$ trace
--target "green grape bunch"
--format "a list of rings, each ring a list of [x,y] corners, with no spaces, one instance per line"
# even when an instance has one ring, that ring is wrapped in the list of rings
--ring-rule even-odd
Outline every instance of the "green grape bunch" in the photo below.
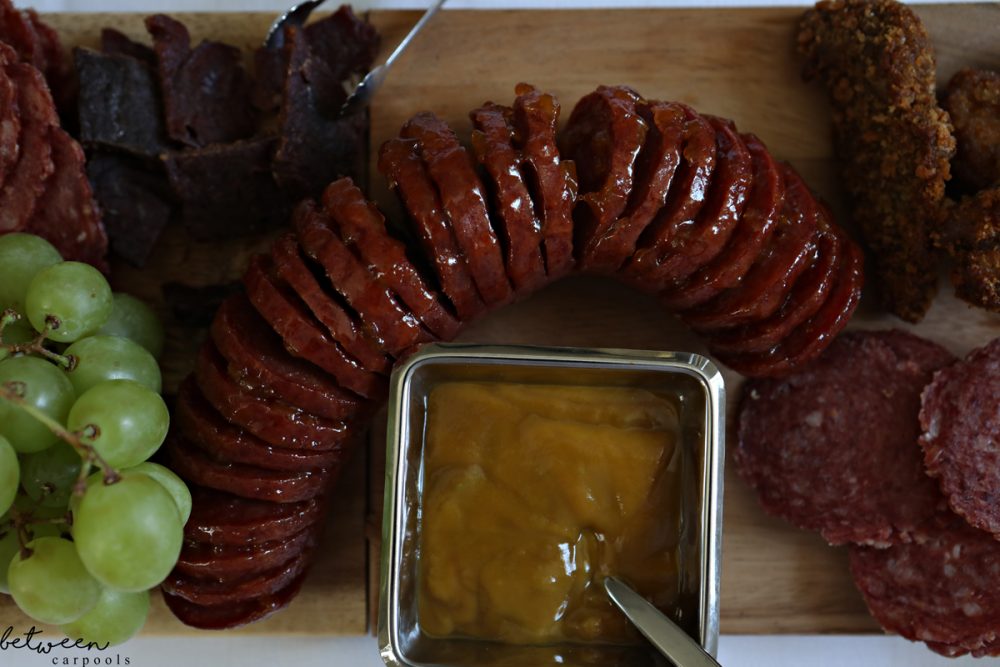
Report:
[[[16,233],[0,236],[0,593],[8,593],[23,612],[38,622],[59,625],[68,637],[101,646],[123,643],[141,629],[149,610],[149,590],[164,580],[178,560],[184,527],[191,510],[191,494],[182,480],[170,470],[149,460],[169,434],[169,413],[161,395],[162,378],[157,359],[164,345],[164,331],[154,312],[136,297],[113,292],[105,277],[90,265],[64,261],[52,245],[37,236]]]

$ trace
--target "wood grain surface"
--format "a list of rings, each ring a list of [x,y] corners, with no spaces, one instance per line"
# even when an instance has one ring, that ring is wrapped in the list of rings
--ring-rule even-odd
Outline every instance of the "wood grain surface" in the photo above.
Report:
[[[822,89],[802,83],[792,43],[798,9],[717,10],[442,11],[396,66],[372,108],[372,151],[416,111],[432,110],[451,122],[462,137],[469,135],[468,111],[487,100],[510,103],[515,84],[524,80],[558,95],[566,118],[576,100],[600,84],[629,84],[649,98],[681,100],[704,112],[734,118],[741,130],[757,133],[777,157],[791,162],[846,223],[830,145],[829,112]],[[721,623],[723,633],[833,633],[878,631],[848,575],[845,550],[826,546],[818,537],[762,515],[753,496],[729,467],[725,482]],[[364,632],[377,573],[384,426],[373,429],[370,457],[358,456],[335,502],[323,551],[302,593],[288,610],[239,633],[347,634]],[[651,299],[606,280],[577,276],[474,323],[460,338],[465,341],[705,351],[703,345]],[[193,245],[177,230],[169,230],[145,272],[119,267],[115,283],[163,307],[160,284],[171,280],[206,285],[238,278],[249,255],[267,244],[267,239]],[[995,26],[1000,25],[998,5],[917,6],[936,46],[942,81],[961,66],[1000,66]],[[853,328],[905,328],[942,343],[960,355],[1000,334],[1000,318],[957,302],[943,278],[940,295],[923,323],[912,327],[876,311],[870,285]],[[197,40],[207,36],[247,47],[255,45],[272,18],[266,14],[181,15]],[[111,25],[139,38],[144,36],[140,15],[59,15],[48,17],[69,44],[95,44],[101,27]],[[189,369],[199,334],[168,321],[169,338],[165,372],[166,385],[171,389]],[[384,35],[384,49],[392,48],[417,18],[415,12],[373,12],[372,19]],[[152,634],[194,633],[173,620],[158,602],[144,632]],[[372,175],[372,194],[391,217],[398,209],[377,173]],[[29,627],[10,604],[0,600],[0,626]],[[726,372],[731,414],[739,393],[740,377]]]

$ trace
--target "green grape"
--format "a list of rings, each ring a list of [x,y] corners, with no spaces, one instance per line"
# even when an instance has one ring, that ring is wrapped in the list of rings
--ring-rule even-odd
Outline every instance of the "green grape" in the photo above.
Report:
[[[24,455],[22,462],[21,484],[28,496],[44,507],[60,508],[65,510],[69,502],[73,487],[80,474],[80,469],[83,463],[81,456],[72,446],[65,442],[59,443],[41,452]]]
[[[114,304],[110,318],[100,330],[99,334],[125,337],[139,344],[150,352],[154,357],[159,358],[164,345],[165,335],[162,324],[153,310],[145,303],[139,299],[128,294],[115,292],[114,297]]]
[[[64,262],[41,270],[32,280],[25,298],[25,308],[28,319],[38,331],[45,331],[46,317],[52,316],[59,320],[59,327],[47,333],[47,338],[59,342],[72,342],[94,333],[106,323],[112,313],[113,301],[111,289],[103,275],[95,268],[87,264],[76,262]]]
[[[172,471],[157,463],[146,461],[128,469],[128,472],[144,473],[161,484],[172,496],[177,506],[183,525],[188,521],[192,506],[192,496],[184,481]]]
[[[0,435],[0,514],[5,513],[10,509],[16,497],[21,476],[21,471],[16,452],[6,438]]]
[[[22,558],[22,554],[16,554],[8,569],[8,583],[12,596],[20,609],[37,621],[59,625],[72,622],[95,606],[100,596],[101,585],[86,570],[73,543],[65,539],[54,537],[41,537],[31,541],[27,546],[31,553],[27,558]]]
[[[30,355],[6,359],[0,363],[0,385],[9,382],[20,382],[24,384],[24,399],[26,403],[63,425],[76,398],[71,382],[64,373],[50,362]],[[5,436],[16,451],[23,453],[37,452],[52,446],[58,441],[58,437],[45,425],[13,403],[0,399],[0,435]]]
[[[36,333],[26,319],[23,318],[4,327],[2,335],[2,343],[7,344],[22,344],[31,342],[36,337]],[[6,349],[0,348],[0,362],[11,355]]]
[[[104,588],[96,606],[72,623],[62,626],[61,630],[72,640],[79,640],[85,644],[91,642],[100,647],[118,645],[123,643],[139,632],[145,623],[148,615],[150,602],[148,591],[132,592],[122,592]]]
[[[42,269],[60,263],[62,259],[58,251],[47,241],[34,235],[19,233],[12,233],[0,237],[0,310],[12,308],[23,314],[25,297],[30,283],[36,274]]]
[[[123,337],[99,335],[82,339],[72,344],[64,351],[63,355],[71,355],[77,359],[76,368],[66,373],[79,396],[100,382],[119,379],[133,380],[159,394],[161,387],[161,373],[156,359],[144,348],[137,343]]]
[[[0,521],[0,592],[9,594],[9,588],[7,580],[7,572],[10,564],[14,557],[19,552],[19,544],[16,531],[6,518]]]
[[[163,400],[158,394],[131,380],[113,380],[98,384],[79,397],[69,413],[67,425],[71,431],[80,432],[90,425],[96,426],[99,431],[95,437],[84,436],[82,440],[92,445],[107,464],[114,468],[126,468],[136,465],[150,457],[165,440],[169,427],[169,412]]]
[[[97,579],[110,588],[126,591],[142,591],[158,585],[171,571],[180,553],[183,539],[183,528],[174,499],[160,484],[146,475],[125,473],[119,481],[111,485],[95,484],[84,495],[75,518],[73,532],[78,552],[88,571]]]

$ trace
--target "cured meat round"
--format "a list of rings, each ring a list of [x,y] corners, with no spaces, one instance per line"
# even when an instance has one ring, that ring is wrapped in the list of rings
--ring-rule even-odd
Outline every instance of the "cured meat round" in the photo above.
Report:
[[[830,544],[855,543],[883,546],[920,537],[925,524],[944,503],[934,481],[925,474],[917,440],[920,393],[935,371],[951,363],[952,355],[939,346],[901,331],[851,332],[836,339],[824,355],[807,368],[784,379],[750,380],[744,385],[739,414],[738,442],[734,458],[739,474],[756,491],[763,509],[800,527],[818,531]]]
[[[305,578],[303,573],[284,588],[274,593],[233,603],[225,603],[217,605],[197,605],[177,596],[164,592],[163,598],[167,606],[176,617],[187,625],[205,630],[220,630],[239,626],[260,620],[289,605],[297,594]]]
[[[635,109],[645,121],[649,130],[635,166],[635,175],[628,205],[623,214],[603,232],[595,235],[583,252],[582,262],[585,269],[615,271],[635,253],[637,241],[666,202],[667,194],[680,166],[684,135],[684,128],[689,109],[681,104],[665,102],[640,102]]]
[[[301,249],[293,234],[285,234],[272,245],[271,254],[275,273],[296,293],[339,346],[349,355],[355,358],[362,367],[375,373],[386,374],[390,367],[389,360],[376,344],[362,332],[359,324],[320,284],[301,254]]]
[[[524,152],[526,172],[529,182],[529,190],[533,187],[536,204],[541,212],[544,255],[549,279],[556,279],[568,273],[573,267],[573,239],[574,227],[572,215],[578,192],[576,166],[572,161],[560,159],[556,137],[560,108],[559,103],[554,96],[540,91],[525,83],[519,83],[515,90],[517,96],[514,102],[515,147]]]
[[[499,229],[503,236],[508,277],[517,292],[532,291],[546,282],[546,270],[542,252],[542,223],[521,168],[522,155],[513,147],[513,129],[510,124],[513,109],[491,103],[487,103],[469,113],[474,129],[470,138],[473,152],[489,177],[491,201]]]
[[[965,359],[939,372],[924,392],[920,418],[922,433],[920,440],[928,473],[937,478],[951,508],[973,526],[989,532],[1000,539],[1000,507],[997,502],[1000,495],[1000,337],[987,345],[970,353]]]
[[[450,339],[457,335],[461,323],[443,307],[436,294],[426,284],[406,255],[406,248],[402,243],[388,234],[384,217],[378,210],[349,179],[337,179],[324,190],[323,202],[326,213],[335,221],[344,243],[355,251],[375,277],[388,286],[433,335],[439,338]]]
[[[20,153],[20,140],[21,124],[20,113],[17,101],[17,91],[15,83],[7,72],[7,68],[17,60],[17,54],[7,45],[0,42],[0,187],[4,184],[5,180],[9,177],[18,161]]]
[[[197,579],[237,579],[283,565],[300,553],[313,538],[313,530],[308,528],[288,538],[244,547],[216,546],[190,541],[184,543],[174,571]]]
[[[243,498],[224,492],[191,485],[193,499],[191,516],[185,526],[185,539],[203,544],[227,547],[246,547],[287,539],[313,525],[321,518],[323,509],[322,498],[295,503],[279,503]]]
[[[888,549],[853,547],[850,551],[850,568],[856,584],[863,595],[871,613],[884,628],[908,639],[927,642],[929,648],[944,655],[955,656],[971,653],[976,656],[1000,655],[1000,642],[997,635],[1000,628],[1000,589],[996,585],[996,574],[1000,567],[1000,543],[987,532],[976,530],[954,515],[947,513],[937,519],[939,524],[923,541],[896,545]]]
[[[411,313],[402,308],[385,285],[379,282],[363,264],[354,256],[335,230],[332,222],[317,205],[308,201],[299,205],[293,220],[298,239],[305,253],[323,268],[332,285],[358,314],[365,327],[387,352],[397,358],[421,343],[430,342],[432,338]],[[287,344],[289,338],[283,335]]]
[[[485,309],[443,210],[439,195],[417,151],[416,142],[399,138],[387,141],[379,151],[378,170],[386,177],[390,188],[395,189],[416,232],[424,253],[432,262],[444,293],[452,303],[460,321],[467,322],[481,314]]]
[[[499,244],[490,222],[482,185],[474,169],[472,160],[451,129],[444,121],[430,113],[420,113],[406,122],[400,132],[403,137],[415,140],[428,173],[438,188],[442,205],[480,296],[488,306],[500,305],[509,301],[512,293],[503,263]]]
[[[366,398],[377,398],[385,393],[385,378],[362,367],[360,363],[346,355],[341,347],[323,331],[296,294],[273,276],[273,268],[265,257],[259,256],[252,259],[243,279],[249,299],[257,310],[282,339],[286,348],[295,356],[308,360],[334,376],[340,384]]]
[[[319,418],[280,400],[260,398],[249,393],[237,385],[226,372],[225,361],[209,340],[205,342],[198,357],[196,372],[198,385],[206,399],[228,421],[241,427],[270,444],[280,447],[318,451],[327,451],[342,448],[352,434],[344,423]]]
[[[190,442],[213,458],[225,461],[278,471],[297,472],[319,471],[339,466],[345,455],[342,451],[335,449],[327,451],[312,451],[291,449],[272,446],[239,427],[229,423],[216,412],[200,392],[193,379],[189,377],[181,384],[173,414],[180,431]]]
[[[660,295],[660,301],[670,309],[687,309],[707,301],[723,291],[738,285],[769,240],[781,212],[784,199],[784,184],[779,167],[762,142],[753,135],[741,135],[752,159],[753,169],[752,186],[746,202],[746,206],[731,237],[722,252],[678,286]]]
[[[166,446],[172,469],[195,484],[228,492],[238,496],[280,503],[293,503],[317,497],[323,492],[334,473],[328,470],[299,472],[277,471],[247,465],[215,460],[181,437],[173,437]]]
[[[563,132],[561,145],[562,153],[576,164],[580,193],[574,214],[575,234],[578,259],[585,259],[594,249],[594,245],[625,212],[634,184],[638,159],[646,138],[649,127],[637,108],[642,98],[635,91],[625,86],[601,86],[594,92],[581,99],[574,108]]]
[[[242,387],[264,398],[281,398],[317,416],[335,420],[351,420],[363,416],[369,403],[355,394],[344,389],[330,376],[308,362],[294,357],[282,346],[280,340],[255,310],[243,294],[230,296],[219,309],[211,325],[211,337],[217,348],[228,362],[229,375]]]

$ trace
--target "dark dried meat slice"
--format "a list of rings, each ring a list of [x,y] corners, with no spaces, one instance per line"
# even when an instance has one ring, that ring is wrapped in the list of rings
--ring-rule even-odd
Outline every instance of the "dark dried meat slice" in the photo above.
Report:
[[[195,149],[169,152],[162,157],[172,189],[181,206],[181,220],[197,239],[224,239],[286,224],[289,211],[288,200],[275,181],[271,172],[271,161],[276,139],[272,137],[260,137],[247,140]]]
[[[227,373],[225,361],[209,340],[202,347],[197,362],[196,375],[198,386],[209,403],[228,421],[245,429],[257,437],[274,446],[311,451],[342,450],[353,437],[352,431],[343,423],[317,417],[278,399],[266,399],[251,394],[235,383]]]
[[[323,192],[323,203],[326,213],[336,224],[343,242],[354,250],[375,277],[390,288],[404,305],[416,316],[433,335],[440,339],[450,340],[457,335],[461,323],[443,307],[437,296],[426,284],[406,255],[405,245],[388,234],[384,217],[378,210],[349,179],[339,179],[328,186]]]
[[[48,240],[60,253],[64,260],[89,263],[107,273],[108,269],[107,258],[108,240],[85,170],[85,157],[80,145],[60,128],[51,128],[50,137],[54,171],[47,181],[45,190],[25,230]]]
[[[311,559],[312,548],[304,548],[287,562],[265,571],[253,574],[241,580],[234,581],[229,579],[208,581],[183,574],[175,570],[161,584],[164,593],[180,598],[201,606],[234,604],[275,594],[303,574]]]
[[[612,222],[605,231],[594,236],[583,252],[582,264],[587,270],[615,272],[635,253],[638,239],[666,202],[668,192],[680,165],[687,109],[681,104],[659,102],[640,102],[635,109],[645,121],[649,129],[634,169],[634,182],[627,207],[618,219]]]
[[[155,159],[169,148],[161,115],[161,100],[154,72],[147,63],[126,55],[100,53],[86,48],[76,48],[74,52],[74,59],[80,82],[80,92],[78,102],[78,114],[81,142],[91,147],[111,148]]]
[[[375,373],[386,374],[390,368],[390,361],[374,342],[365,335],[356,321],[321,285],[302,256],[299,244],[292,232],[282,236],[272,245],[271,256],[276,275],[288,285],[308,307],[317,320],[322,324],[333,339],[346,353],[358,361],[362,367]]]
[[[770,514],[784,518],[800,528],[817,530],[832,544],[851,542],[881,546],[923,537],[927,523],[944,504],[934,482],[924,472],[917,439],[920,393],[935,371],[951,363],[953,356],[940,346],[907,333],[895,330],[882,332],[852,332],[839,337],[814,364],[784,379],[751,380],[744,385],[739,413],[738,440],[734,458],[740,476],[756,491],[761,505]]]
[[[785,185],[784,207],[769,243],[739,285],[724,292],[708,302],[681,314],[682,320],[696,330],[702,332],[739,326],[769,318],[778,310],[799,277],[815,260],[818,217],[818,206],[802,179],[789,166],[782,169]]]
[[[727,289],[734,287],[740,283],[770,239],[782,210],[784,198],[784,184],[780,169],[762,142],[753,135],[742,135],[743,139],[752,159],[753,165],[752,186],[744,210],[731,237],[722,251],[711,261],[686,279],[681,285],[660,294],[660,302],[672,309],[687,309],[705,302]]]
[[[814,315],[780,343],[767,351],[742,355],[717,355],[720,360],[734,370],[749,377],[771,377],[784,375],[804,366],[818,356],[847,324],[859,302],[864,279],[863,267],[864,257],[859,247],[851,241],[847,241],[843,260],[838,268],[835,282],[830,295]]]
[[[156,67],[156,53],[151,47],[133,40],[123,33],[113,28],[106,27],[101,30],[100,41],[100,52],[106,55],[117,55],[124,56],[138,60],[151,67]]]
[[[182,23],[162,14],[157,14],[146,18],[146,27],[152,37],[156,55],[168,135],[175,141],[188,146],[199,147],[217,143],[226,143],[250,137],[255,129],[254,115],[250,102],[250,81],[242,66],[242,52],[235,47],[217,42],[204,41],[192,50],[188,31]]]
[[[970,527],[958,517],[947,513],[939,519],[940,527],[922,542],[896,545],[889,549],[855,547],[850,550],[850,567],[856,585],[861,592],[872,615],[887,630],[911,640],[926,642],[931,649],[946,655],[955,656],[971,653],[976,656],[996,655],[1000,647],[1000,590],[996,585],[996,574],[1000,567],[1000,543],[988,533]]]
[[[20,112],[17,100],[17,89],[14,81],[7,72],[7,68],[17,61],[17,54],[9,47],[0,41],[0,187],[11,176],[20,156],[20,143],[21,123]]]
[[[963,360],[939,372],[924,392],[920,420],[922,432],[920,440],[928,473],[937,479],[952,509],[974,527],[987,531],[1000,539],[1000,508],[997,501],[1000,496],[1000,337],[972,352]]]
[[[334,230],[331,221],[315,203],[307,201],[299,205],[293,220],[299,240],[306,254],[323,267],[332,285],[358,314],[364,326],[386,351],[397,358],[417,345],[432,340],[416,318],[397,303],[385,285],[381,284],[353,254]]]
[[[162,171],[152,169],[141,160],[122,154],[97,149],[91,151],[86,164],[87,173],[113,252],[130,263],[141,268],[146,264],[158,240],[171,218],[173,208],[169,185]]]
[[[350,5],[342,5],[334,12],[322,19],[309,23],[304,30],[309,49],[311,59],[323,64],[329,70],[328,75],[330,81],[339,83],[355,77],[360,77],[367,73],[378,54],[380,43],[380,37],[376,29],[368,21],[360,19],[355,15]]]
[[[417,151],[415,142],[398,138],[387,141],[380,150],[378,168],[388,181],[391,188],[396,190],[415,230],[424,252],[431,260],[443,291],[453,305],[459,319],[466,323],[483,312],[485,307],[476,289],[443,211],[439,196]]]
[[[356,360],[349,357],[337,343],[325,333],[296,294],[274,276],[272,263],[263,256],[258,256],[252,259],[243,279],[250,302],[283,341],[285,348],[295,356],[307,360],[334,376],[340,385],[366,398],[377,398],[384,394],[386,381],[384,377],[365,368]]]
[[[597,90],[581,99],[573,109],[561,137],[561,154],[575,163],[579,184],[579,195],[574,213],[575,233],[574,244],[577,249],[577,259],[581,260],[593,251],[593,245],[625,211],[633,188],[638,159],[648,131],[648,125],[636,108],[642,99],[635,91],[625,86],[600,86]]]
[[[289,605],[298,593],[304,579],[304,575],[292,581],[289,585],[275,593],[234,603],[228,603],[217,605],[196,605],[181,598],[164,592],[162,597],[170,611],[180,620],[189,626],[207,630],[220,630],[236,627],[260,620]]]
[[[542,252],[542,224],[524,177],[521,166],[522,156],[513,146],[513,130],[508,119],[514,114],[511,109],[489,102],[469,113],[474,127],[471,138],[473,152],[489,178],[484,182],[489,192],[492,208],[505,252],[507,274],[516,293],[531,293],[546,281],[546,270]]]
[[[345,455],[341,450],[313,451],[276,447],[257,438],[245,430],[226,421],[206,400],[190,376],[181,384],[175,404],[173,414],[181,434],[193,445],[215,459],[282,472],[304,472],[335,468],[341,464]]]
[[[3,67],[17,89],[17,102],[21,120],[20,153],[16,164],[0,191],[0,233],[23,230],[36,210],[39,198],[45,190],[45,182],[54,170],[51,135],[53,128],[58,127],[59,121],[53,101],[41,73],[30,65],[23,63],[13,63]]]
[[[482,184],[475,171],[471,157],[445,122],[431,113],[425,112],[416,115],[406,122],[400,132],[403,137],[415,140],[428,173],[436,184],[444,211],[479,294],[488,307],[507,303],[513,295],[505,270],[499,244],[491,225]]]
[[[245,548],[278,540],[285,540],[316,524],[323,514],[323,499],[314,499],[297,503],[277,503],[243,498],[227,493],[193,485],[191,489],[193,502],[191,515],[185,526],[185,539],[208,545]]]
[[[560,111],[560,104],[553,95],[538,90],[528,84],[520,83],[515,90],[517,96],[513,104],[515,135],[514,146],[522,151],[525,159],[525,173],[541,216],[544,254],[549,280],[558,279],[571,271],[574,265],[574,230],[573,211],[578,192],[577,168],[571,160],[563,160],[560,155],[556,136]]]
[[[184,478],[198,485],[223,491],[242,497],[280,503],[292,503],[308,500],[319,496],[328,486],[331,479],[335,474],[335,470],[306,471],[302,472],[277,471],[259,467],[216,460],[189,443],[183,436],[175,435],[168,440],[166,450],[171,468]]]
[[[662,262],[673,255],[671,251],[681,242],[679,235],[686,229],[692,227],[702,207],[707,201],[718,159],[716,132],[708,120],[688,107],[684,107],[687,117],[684,127],[684,139],[681,164],[670,186],[665,205],[657,214],[652,224],[648,225],[637,243],[637,250],[623,269],[622,276],[641,289],[649,289],[653,286],[646,277],[654,273]]]
[[[288,562],[304,549],[313,536],[313,531],[308,528],[288,538],[242,547],[221,546],[189,541],[185,542],[173,572],[198,579],[237,578],[272,569]]]

